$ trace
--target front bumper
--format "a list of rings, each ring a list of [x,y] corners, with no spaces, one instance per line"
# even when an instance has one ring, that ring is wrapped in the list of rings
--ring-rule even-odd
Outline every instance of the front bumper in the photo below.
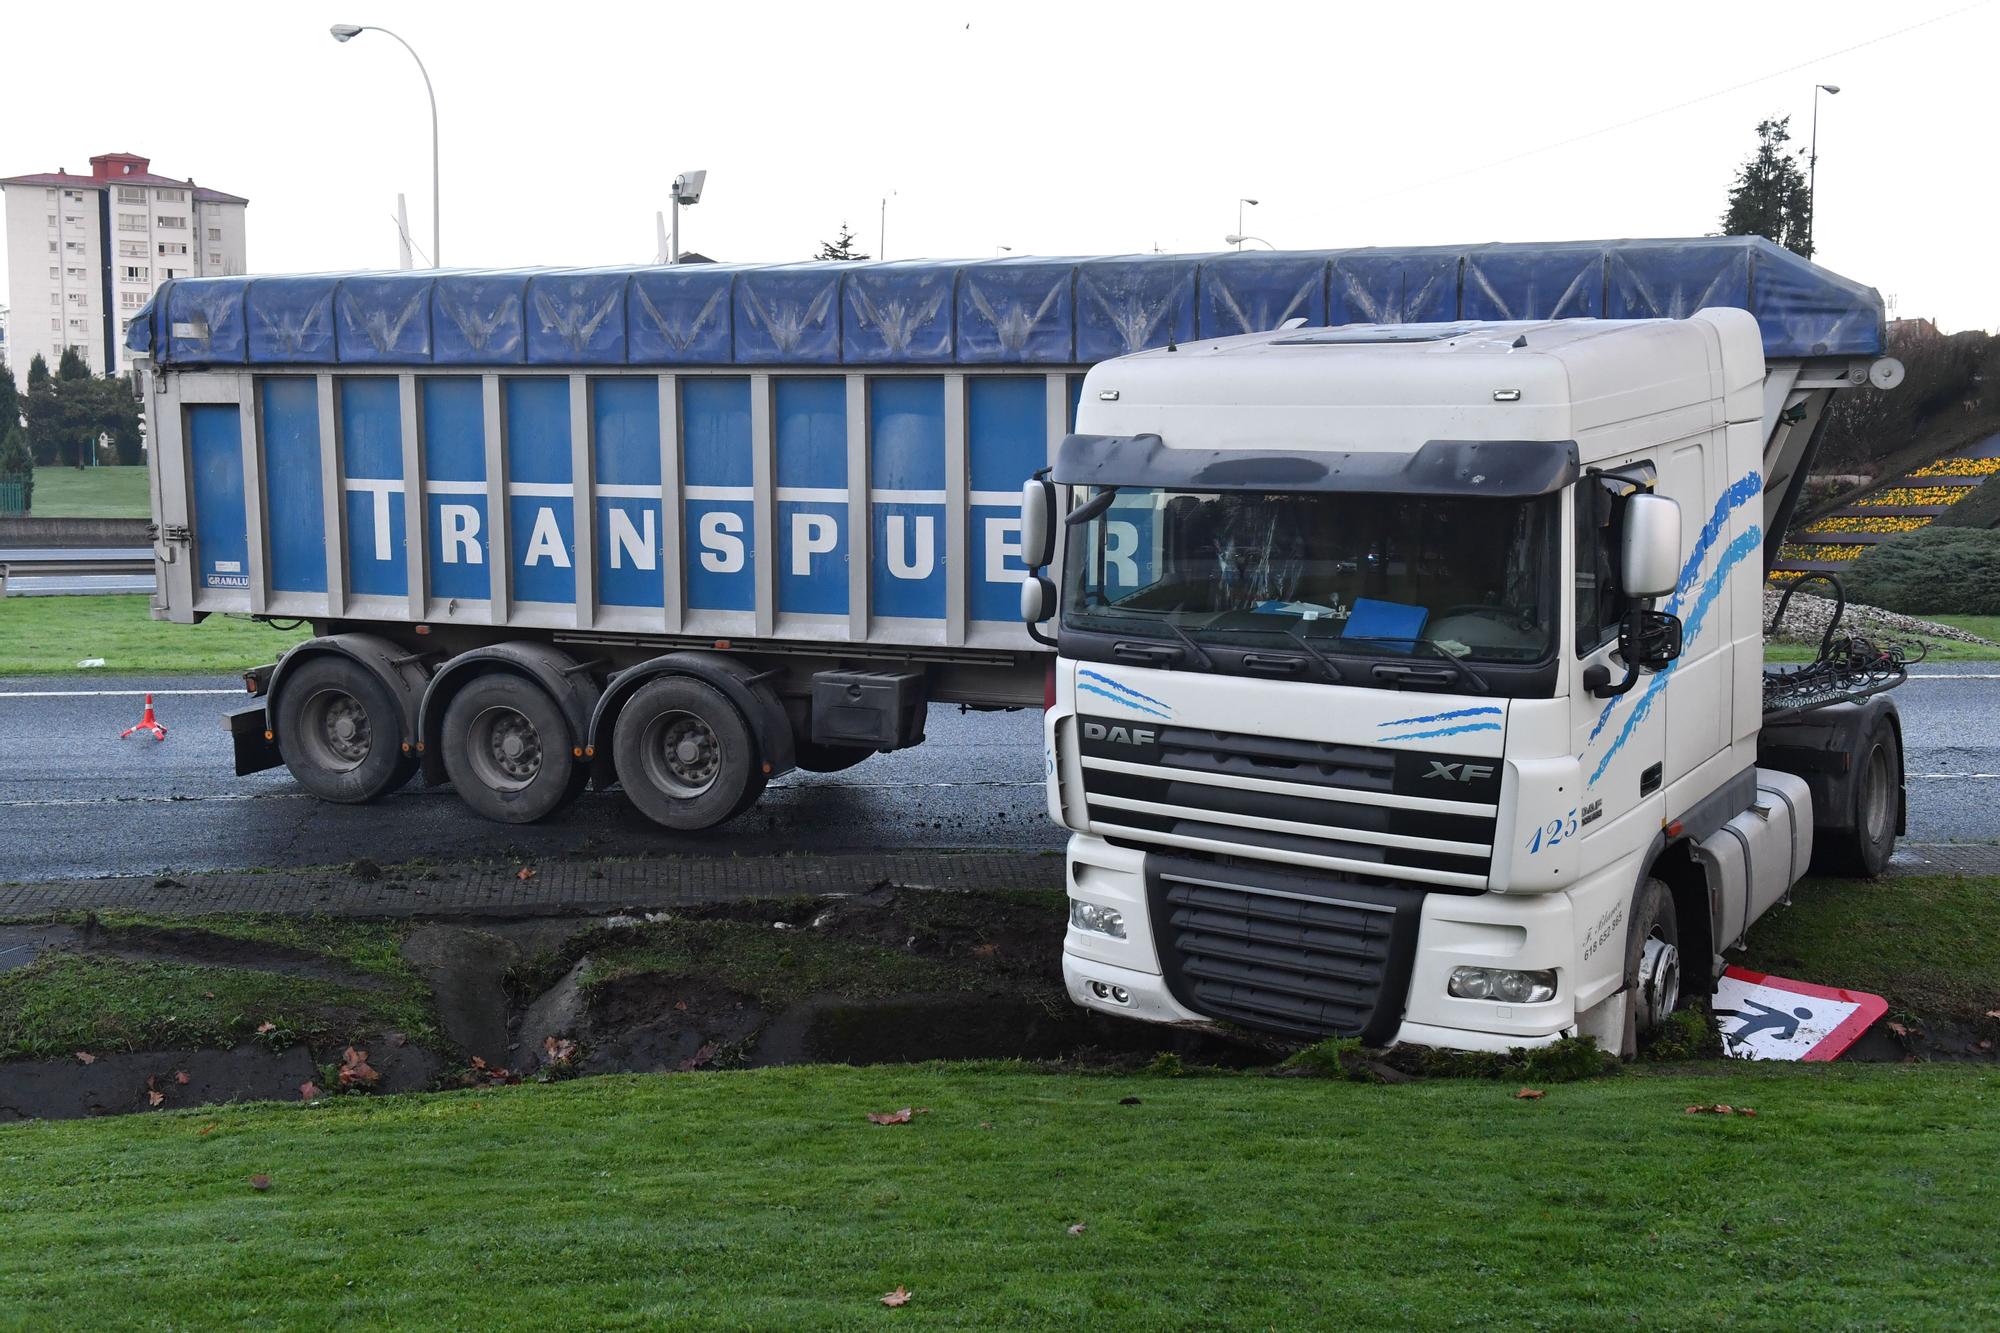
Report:
[[[1570,964],[1575,944],[1568,895],[1559,893],[1527,895],[1430,893],[1423,899],[1414,955],[1401,996],[1382,994],[1379,1005],[1401,1008],[1392,1043],[1475,1051],[1505,1051],[1515,1047],[1547,1045],[1577,1030]],[[1151,919],[1147,854],[1082,833],[1070,839],[1067,858],[1068,895],[1119,910],[1127,931],[1123,940],[1071,927],[1066,932],[1063,963],[1066,988],[1073,1001],[1088,1008],[1154,1022],[1203,1024],[1216,1018],[1188,1006],[1167,977],[1156,935],[1169,927]],[[1462,965],[1557,970],[1557,997],[1542,1004],[1510,1005],[1450,997],[1445,990],[1452,969]],[[1125,1001],[1094,991],[1091,983],[1124,991]]]

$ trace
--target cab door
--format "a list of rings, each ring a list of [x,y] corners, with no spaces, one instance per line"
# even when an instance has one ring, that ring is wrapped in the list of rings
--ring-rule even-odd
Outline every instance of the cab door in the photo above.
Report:
[[[1650,456],[1607,465],[1579,481],[1571,491],[1570,566],[1574,583],[1572,633],[1565,649],[1572,659],[1571,692],[1572,752],[1580,758],[1582,785],[1575,835],[1586,840],[1609,837],[1617,844],[1588,859],[1599,865],[1645,845],[1657,831],[1666,757],[1666,712],[1655,675],[1642,673],[1629,692],[1602,698],[1586,687],[1584,679],[1600,667],[1606,687],[1621,685],[1628,673],[1617,651],[1619,625],[1630,603],[1619,584],[1623,497],[1655,486],[1656,470]]]

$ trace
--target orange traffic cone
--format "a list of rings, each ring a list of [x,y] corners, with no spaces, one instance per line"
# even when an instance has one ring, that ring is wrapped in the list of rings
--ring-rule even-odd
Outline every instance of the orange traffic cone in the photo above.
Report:
[[[150,732],[155,741],[163,741],[166,737],[166,728],[156,719],[152,696],[149,692],[145,697],[145,704],[142,718],[138,723],[122,732],[120,738],[122,740],[138,732]]]

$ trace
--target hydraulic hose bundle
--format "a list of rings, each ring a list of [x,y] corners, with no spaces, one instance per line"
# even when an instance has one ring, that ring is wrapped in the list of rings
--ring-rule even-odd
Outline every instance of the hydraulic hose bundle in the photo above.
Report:
[[[1767,725],[1840,702],[1856,702],[1897,687],[1907,679],[1909,666],[1923,660],[1928,646],[1875,640],[1862,635],[1840,632],[1845,609],[1844,589],[1835,575],[1812,571],[1793,580],[1785,587],[1766,634],[1775,635],[1796,592],[1807,583],[1821,581],[1832,587],[1834,607],[1813,662],[1791,667],[1766,668],[1763,679],[1764,721]]]

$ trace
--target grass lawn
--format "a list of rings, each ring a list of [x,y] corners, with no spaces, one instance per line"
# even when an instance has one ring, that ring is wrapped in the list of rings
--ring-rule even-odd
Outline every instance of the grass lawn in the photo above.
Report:
[[[34,474],[35,486],[32,501],[32,515],[37,518],[60,517],[109,517],[146,519],[151,515],[147,466],[112,466],[84,469],[65,467],[37,467]]]
[[[213,616],[194,626],[150,620],[150,598],[144,595],[0,598],[0,675],[90,675],[76,667],[79,660],[103,657],[106,672],[232,673],[273,660],[281,650],[311,635],[308,626],[287,632],[244,618]]]
[[[1897,877],[1877,881],[1809,880],[1797,887],[1793,906],[1771,910],[1750,929],[1744,962],[1750,968],[1807,981],[1851,987],[1882,995],[1895,1010],[1940,1018],[2000,1035],[2000,1021],[1987,1016],[2000,1008],[2000,935],[1989,924],[2000,911],[2000,879],[1989,877]]]
[[[93,953],[49,953],[30,965],[0,974],[0,1059],[57,1057],[78,1050],[97,1052],[162,1048],[225,1047],[253,1039],[261,1023],[275,1024],[274,1046],[302,1039],[346,1040],[386,1031],[402,1031],[422,1044],[437,1038],[429,989],[400,956],[405,925],[324,918],[229,916],[166,919],[122,912],[97,915],[95,940],[102,946],[167,951],[168,957],[140,958]],[[330,964],[339,970],[332,976],[283,975],[275,969],[295,960]],[[198,954],[206,961],[183,961],[175,952]],[[82,926],[81,916],[50,919]]]
[[[1945,1067],[1744,1067],[1717,1073],[1642,1073],[1549,1088],[1541,1101],[1516,1100],[1512,1085],[1446,1080],[1391,1086],[1250,1077],[1059,1076],[996,1068],[919,1066],[626,1077],[467,1092],[0,1126],[0,1309],[27,1326],[192,1323],[591,1326],[844,1327],[897,1319],[950,1327],[1539,1326],[1970,1327],[2000,1321],[1999,1183],[1980,1164],[2000,1160],[2000,1074]],[[931,1107],[907,1126],[877,1127],[864,1112]],[[1757,1117],[1686,1115],[1690,1103],[1753,1105]],[[898,1285],[913,1293],[901,1313],[877,1304]]]

